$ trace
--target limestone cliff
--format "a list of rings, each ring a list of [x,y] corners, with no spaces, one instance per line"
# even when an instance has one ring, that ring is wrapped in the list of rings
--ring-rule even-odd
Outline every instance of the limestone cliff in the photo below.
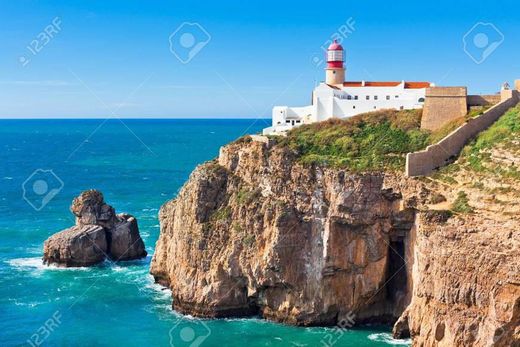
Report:
[[[247,139],[222,147],[218,160],[198,166],[175,200],[167,202],[160,210],[161,231],[151,266],[151,272],[158,282],[172,289],[174,310],[199,316],[218,317],[258,314],[268,319],[298,325],[333,325],[345,319],[360,324],[375,321],[393,323],[400,317],[395,333],[401,337],[410,332],[416,345],[470,345],[487,346],[490,342],[505,346],[519,342],[520,290],[518,244],[520,232],[514,219],[498,223],[478,214],[453,216],[438,204],[441,191],[449,200],[453,191],[434,180],[408,179],[397,173],[379,172],[353,173],[340,169],[301,164],[292,149]]]

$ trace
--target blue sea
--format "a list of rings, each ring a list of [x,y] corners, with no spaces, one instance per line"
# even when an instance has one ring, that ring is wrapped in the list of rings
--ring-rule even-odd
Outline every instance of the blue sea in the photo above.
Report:
[[[95,120],[0,120],[0,346],[298,346],[385,346],[403,343],[391,339],[388,327],[371,327],[359,329],[307,328],[292,327],[265,321],[259,318],[237,319],[199,320],[172,312],[170,292],[155,284],[149,273],[150,262],[159,233],[158,210],[163,203],[175,196],[195,166],[218,155],[219,147],[246,133],[256,133],[268,125],[266,120]],[[42,244],[49,235],[75,224],[69,208],[72,199],[85,189],[101,189],[107,202],[119,211],[136,215],[149,256],[144,260],[112,264],[107,262],[99,266],[86,269],[58,269],[41,265]]]

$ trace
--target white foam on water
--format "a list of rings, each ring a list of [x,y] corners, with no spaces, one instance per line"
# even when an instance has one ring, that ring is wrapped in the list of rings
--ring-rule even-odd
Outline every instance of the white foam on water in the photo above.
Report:
[[[373,340],[371,341],[382,342],[391,345],[395,345],[410,346],[411,344],[411,339],[394,339],[390,333],[375,333],[370,335],[369,334],[368,339]]]
[[[9,301],[13,301],[16,306],[19,306],[32,308],[41,305],[49,303],[47,302],[19,302],[15,299],[9,299]]]
[[[26,271],[35,270],[42,271],[46,270],[75,271],[82,271],[89,270],[89,268],[83,267],[70,267],[68,268],[64,267],[60,267],[53,265],[44,265],[41,257],[31,257],[29,258],[20,258],[12,259],[5,262],[12,267],[19,270]]]
[[[45,265],[44,265],[41,258],[39,257],[33,257],[31,258],[22,258],[12,259],[5,262],[7,263],[12,267],[20,269],[34,269],[34,268],[43,270],[47,266]]]
[[[155,282],[154,277],[150,274],[148,274],[146,278],[146,284],[144,285],[144,289],[147,290],[154,292],[155,294],[159,294],[158,296],[162,299],[166,299],[170,300],[172,295],[172,291],[168,288],[161,285]]]

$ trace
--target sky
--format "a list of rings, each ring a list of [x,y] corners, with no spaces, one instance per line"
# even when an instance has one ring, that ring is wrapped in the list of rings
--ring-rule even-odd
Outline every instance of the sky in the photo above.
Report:
[[[393,80],[428,81],[444,86],[467,86],[472,94],[496,93],[503,82],[520,78],[520,26],[518,1],[375,1],[339,1],[335,2],[301,1],[214,1],[92,0],[86,1],[0,0],[0,118],[103,118],[113,116],[124,118],[268,118],[274,105],[303,106],[309,104],[312,87],[324,79],[323,50],[333,37],[341,39],[346,54],[347,80]]]

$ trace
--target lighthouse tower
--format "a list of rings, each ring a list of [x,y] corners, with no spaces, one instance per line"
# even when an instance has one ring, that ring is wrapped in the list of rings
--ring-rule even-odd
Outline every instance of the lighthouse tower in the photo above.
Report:
[[[333,85],[343,85],[345,79],[344,56],[344,51],[342,46],[335,40],[328,48],[327,51],[326,84]]]

